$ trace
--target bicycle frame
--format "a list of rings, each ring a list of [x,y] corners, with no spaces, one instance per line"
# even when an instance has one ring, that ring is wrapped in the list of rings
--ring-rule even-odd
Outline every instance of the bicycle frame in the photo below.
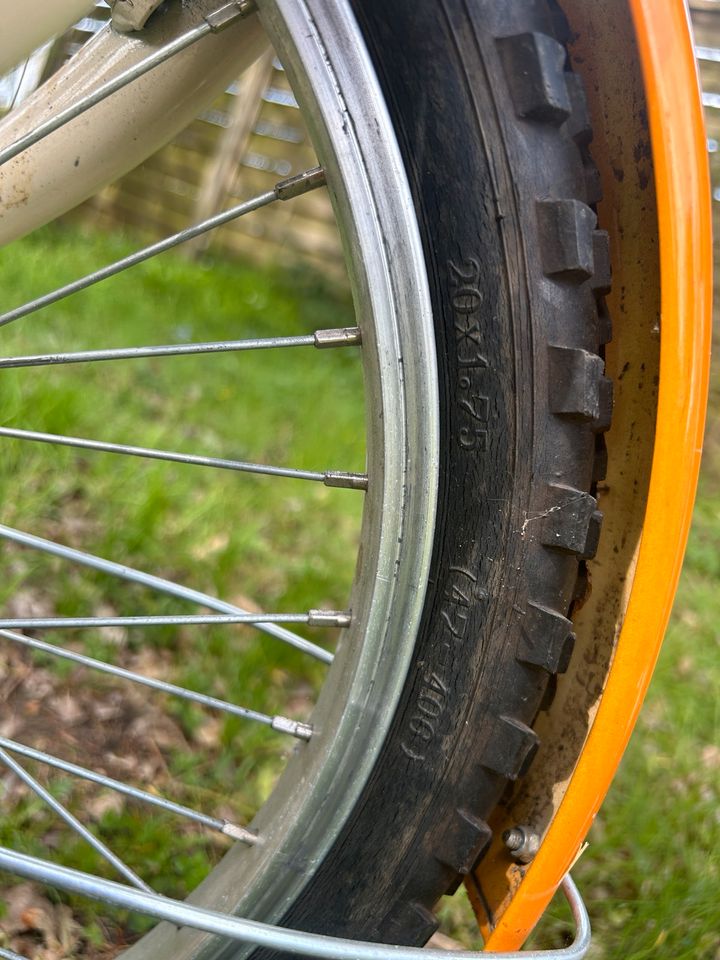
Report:
[[[0,33],[3,37],[3,58],[0,62],[0,72],[10,69],[33,51],[38,46],[49,38],[62,32],[86,13],[91,5],[85,0],[27,0],[21,5],[12,0],[0,0]]]
[[[198,39],[143,76],[95,106],[89,114],[76,118],[3,164],[2,183],[5,202],[0,213],[0,243],[9,242],[64,213],[139,164],[191,122],[197,113],[267,49],[267,40],[256,15]],[[34,130],[104,84],[133,68],[158,49],[207,22],[205,18],[220,6],[217,0],[199,0],[190,5],[172,5],[168,12],[139,35],[118,34],[110,29],[103,30],[43,86],[0,123],[0,143],[6,147]],[[50,33],[64,23],[72,23],[80,0],[58,0],[46,25]],[[20,21],[18,5],[6,1],[0,9],[0,27],[10,37]],[[19,29],[14,49],[27,54],[26,35]]]
[[[540,721],[550,746],[493,825],[497,841],[468,886],[489,950],[513,950],[521,946],[575,859],[619,763],[647,688],[670,612],[686,542],[699,465],[708,384],[712,266],[709,191],[703,122],[687,16],[682,0],[566,0],[563,4],[577,38],[573,45],[574,67],[586,77],[595,134],[593,154],[601,173],[605,198],[599,208],[600,226],[610,231],[615,288],[610,300],[616,335],[607,350],[607,368],[617,385],[613,426],[608,435],[610,473],[597,492],[606,517],[598,556],[588,566],[593,589],[574,619],[579,648],[548,715]],[[257,17],[231,25],[220,37],[208,37],[86,115],[11,161],[2,172],[4,188],[17,193],[19,202],[0,218],[0,240],[18,236],[70,208],[153,152],[265,49]],[[133,39],[106,33],[91,43],[50,87],[51,111],[58,111],[192,25],[183,12]],[[72,0],[36,0],[37,18],[6,0],[0,6],[0,29],[6,32],[30,19],[41,24],[45,35],[72,21],[87,4]],[[47,93],[42,91],[0,126],[0,148],[35,128],[48,117]],[[529,867],[513,861],[499,837],[515,824],[529,825],[542,843]],[[191,7],[195,24],[221,4],[203,0]],[[553,796],[548,808],[538,808],[535,796]],[[552,751],[561,740],[573,757]],[[151,84],[156,98],[144,98],[141,91]],[[34,191],[25,190],[31,165]],[[134,141],[127,134],[130,125],[141,133]]]

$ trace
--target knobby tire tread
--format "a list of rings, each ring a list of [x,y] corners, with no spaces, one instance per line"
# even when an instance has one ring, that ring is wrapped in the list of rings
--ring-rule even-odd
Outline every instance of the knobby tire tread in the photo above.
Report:
[[[588,152],[592,137],[582,84],[568,66],[566,24],[554,0],[357,0],[354,8],[383,88],[406,165],[425,251],[435,319],[441,398],[441,482],[432,571],[411,674],[387,742],[350,822],[281,924],[338,936],[408,944],[424,943],[437,925],[431,908],[480,860],[492,839],[487,819],[509,784],[525,774],[539,747],[532,721],[552,697],[556,676],[567,668],[573,645],[571,605],[586,590],[584,560],[594,554],[602,520],[592,491],[604,474],[604,440],[612,405],[611,382],[605,378],[601,347],[611,336],[603,298],[610,285],[608,236],[595,225],[600,182]]]

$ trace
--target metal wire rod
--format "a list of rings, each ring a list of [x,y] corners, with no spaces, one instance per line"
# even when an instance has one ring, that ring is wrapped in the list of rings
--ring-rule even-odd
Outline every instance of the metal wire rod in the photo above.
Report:
[[[148,792],[117,780],[7,738],[0,736],[0,748],[47,765],[145,803],[186,818],[248,844],[256,844],[260,841],[257,835],[239,825],[227,820],[213,817],[163,797]]]
[[[306,480],[323,483],[328,486],[344,486],[359,489],[365,489],[367,485],[367,476],[360,474],[341,473],[334,471],[319,472],[294,469],[220,458],[162,450],[131,445],[119,444],[28,430],[2,427],[0,431],[0,436],[30,442],[37,442],[143,458],[202,466],[239,472]]]
[[[123,348],[25,356],[0,359],[0,368],[15,368],[116,360],[216,353],[307,346],[322,348],[358,345],[361,341],[359,329],[355,328],[317,330],[311,335],[267,338]]]
[[[702,91],[701,98],[703,106],[715,109],[720,109],[720,94],[714,92]]]
[[[69,660],[83,666],[187,700],[246,719],[264,724],[279,732],[286,733],[304,740],[309,740],[312,735],[312,726],[280,716],[271,716],[161,680],[145,676],[115,665],[100,661],[74,651],[6,630],[0,628],[0,636],[20,645],[60,658]]]
[[[716,47],[712,47],[696,45],[695,48],[695,53],[696,59],[705,61],[720,62],[720,49]]]
[[[140,358],[203,354],[283,347],[314,346],[314,336],[304,336],[197,343],[125,348],[39,355],[0,359],[0,368],[27,367]]]
[[[5,948],[0,947],[0,960],[28,960],[28,958],[14,952]]]
[[[5,325],[123,271],[193,238],[278,200],[285,200],[317,188],[325,183],[324,171],[318,167],[277,183],[273,189],[237,205],[166,238],[51,292],[1,315],[0,326]]]
[[[0,166],[32,145],[77,117],[95,105],[194,43],[211,33],[216,33],[237,19],[254,11],[255,6],[244,3],[229,3],[213,14],[209,14],[201,23],[162,47],[136,64],[100,86],[81,100],[53,116],[27,134],[0,150]],[[219,17],[224,11],[225,17]]]
[[[136,583],[167,595],[171,595],[225,614],[243,614],[248,611],[204,593],[173,582],[91,554],[0,524],[0,537],[23,545],[99,571],[123,580]],[[254,628],[278,639],[325,663],[332,663],[333,654],[276,624],[252,624]]]
[[[591,941],[591,930],[587,911],[576,886],[568,874],[564,879],[562,887],[570,905],[576,926],[575,940],[570,946],[554,950],[511,951],[506,953],[443,950],[356,941],[297,931],[231,916],[153,894],[142,894],[128,887],[0,847],[0,869],[84,896],[175,924],[200,930],[232,940],[254,944],[266,948],[331,960],[581,960],[588,952]]]
[[[286,623],[300,623],[318,626],[348,627],[351,621],[350,613],[335,611],[317,611],[323,615],[315,617],[312,612],[299,614],[273,614],[269,613],[224,615],[184,615],[121,617],[18,618],[0,618],[0,629],[75,629],[117,627],[135,628],[139,627],[170,626],[254,624],[263,622]]]
[[[139,877],[101,841],[96,837],[59,801],[54,797],[6,751],[0,747],[0,760],[45,803],[91,846],[95,849],[98,854],[110,864],[135,887],[148,893],[152,892],[150,887]]]

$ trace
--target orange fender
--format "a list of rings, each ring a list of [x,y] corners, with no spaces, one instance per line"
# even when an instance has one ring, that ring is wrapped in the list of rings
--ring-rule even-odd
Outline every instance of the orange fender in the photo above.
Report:
[[[606,516],[600,550],[588,569],[591,593],[573,617],[578,640],[570,672],[561,680],[553,707],[539,722],[544,743],[536,768],[494,820],[496,836],[514,824],[532,825],[543,841],[530,866],[513,863],[500,838],[467,884],[489,950],[517,950],[526,939],[575,860],[619,764],[646,693],[672,607],[689,530],[699,468],[709,376],[712,269],[710,191],[704,122],[688,16],[683,0],[567,0],[563,4],[575,36],[571,49],[574,69],[584,75],[595,136],[591,150],[602,178],[604,198],[599,207],[599,225],[610,232],[614,288],[608,302],[615,333],[605,361],[616,386],[613,426],[607,437],[609,468],[606,482],[598,486],[598,501]],[[580,756],[572,769],[562,755],[574,752]],[[553,803],[537,799],[553,795]]]

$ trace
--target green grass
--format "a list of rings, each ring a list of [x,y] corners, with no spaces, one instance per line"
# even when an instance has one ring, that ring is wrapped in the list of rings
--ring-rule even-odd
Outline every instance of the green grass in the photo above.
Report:
[[[178,581],[252,609],[299,613],[311,607],[346,607],[353,572],[362,495],[317,484],[5,440],[0,473],[1,522]],[[305,347],[282,352],[263,351],[8,370],[2,371],[1,417],[3,425],[312,470],[364,470],[362,378],[357,350],[318,351]],[[1,330],[2,356],[152,344],[306,334],[323,327],[351,326],[355,320],[348,297],[311,274],[222,263],[196,264],[166,255]],[[46,635],[92,654],[266,712],[306,716],[327,668],[249,627],[170,628],[146,630],[102,630]],[[152,767],[153,786],[184,802],[246,822],[268,792],[289,744],[266,729],[232,717],[218,720],[209,712],[153,694],[127,692],[120,707],[125,720],[142,726],[136,745],[120,743]],[[0,597],[2,608],[65,616],[196,613],[198,608],[52,557],[6,543]],[[96,817],[104,838],[161,891],[176,895],[199,879],[226,845],[194,829],[178,833],[175,822],[124,806]],[[0,268],[3,304],[10,307],[129,252],[128,239],[46,230],[3,251]],[[63,664],[55,672],[53,696],[83,687],[85,721],[71,725],[63,753],[86,765],[102,763],[101,739],[118,719],[98,720],[96,706],[113,698],[117,685]],[[0,842],[37,854],[48,841],[56,854],[82,869],[98,869],[97,856],[67,838],[34,799],[15,802],[0,824]],[[9,703],[19,721],[16,739],[49,739],[54,717],[44,696]],[[160,749],[165,770],[149,758],[162,707],[171,715]],[[55,783],[73,808],[98,792]],[[333,645],[332,632],[298,629],[319,644]],[[32,661],[47,669],[51,657]],[[130,849],[126,838],[139,829]]]
[[[720,457],[712,441],[676,609],[644,712],[615,784],[590,836],[590,846],[574,873],[591,912],[594,934],[593,960],[719,960],[720,659]],[[285,610],[344,605],[352,573],[360,497],[318,486],[4,441],[0,477],[3,522],[126,562],[238,602]],[[299,350],[278,367],[270,355],[150,360],[3,372],[0,402],[4,424],[313,469],[363,469],[361,383],[356,353]],[[2,354],[300,333],[353,323],[349,301],[313,276],[223,264],[198,265],[168,256],[2,330]],[[284,747],[262,729],[144,694],[127,695],[118,710],[140,729],[127,744],[158,790],[205,809],[246,821],[268,790],[283,760]],[[247,629],[203,628],[199,630],[99,631],[62,637],[98,657],[123,662],[263,710],[306,714],[325,668]],[[20,588],[25,606],[60,615],[192,611],[177,602],[20,548],[5,546],[0,597],[4,607]],[[167,819],[100,804],[92,817],[107,841],[123,850],[129,862],[169,895],[198,880],[225,845],[197,830],[179,831]],[[2,253],[0,282],[5,304],[12,305],[129,251],[127,240],[46,231]],[[98,869],[95,855],[68,839],[36,799],[20,798],[5,807],[0,842],[42,855],[45,846],[80,869]],[[66,666],[57,671],[56,692],[82,689],[83,720],[76,721],[61,752],[85,762],[102,756],[94,737],[111,733],[118,716],[98,717],[98,705],[113,707],[111,685]],[[20,730],[43,734],[53,718],[40,692],[8,703],[20,713]],[[537,943],[560,946],[568,929],[566,909],[556,902],[541,925]],[[81,908],[88,955],[104,936],[101,913]],[[459,896],[442,908],[451,933],[472,932]],[[98,793],[59,780],[52,789],[78,808]],[[120,916],[120,936],[131,936],[142,923]],[[151,749],[153,737],[160,745],[162,765]],[[170,721],[161,726],[162,707],[170,707]],[[39,683],[50,662],[39,658]],[[132,848],[124,839],[137,830]]]
[[[191,573],[198,589],[245,595],[265,604],[292,605],[313,595],[319,603],[336,601],[338,571],[347,582],[353,564],[346,551],[358,516],[360,497],[297,481],[238,475],[232,472],[5,441],[0,486],[4,523],[37,532],[54,528],[104,556],[119,556],[169,577]],[[2,421],[11,426],[310,469],[363,469],[361,387],[357,354],[301,349],[277,365],[273,352],[168,358],[3,371]],[[3,354],[159,343],[307,333],[319,327],[352,323],[349,303],[322,290],[314,279],[219,264],[210,269],[165,256],[3,330]],[[1,280],[5,302],[22,301],[31,291],[44,289],[128,251],[123,241],[73,235],[73,239],[47,232],[3,253]],[[53,599],[61,614],[79,613],[94,602],[99,578],[85,573],[64,579],[61,594]],[[130,608],[140,589],[102,579],[107,602]],[[309,512],[339,534],[318,550],[313,542],[318,523],[307,523]],[[49,564],[42,557],[23,554],[24,564],[39,581]],[[176,643],[176,636],[153,632],[156,642]]]

